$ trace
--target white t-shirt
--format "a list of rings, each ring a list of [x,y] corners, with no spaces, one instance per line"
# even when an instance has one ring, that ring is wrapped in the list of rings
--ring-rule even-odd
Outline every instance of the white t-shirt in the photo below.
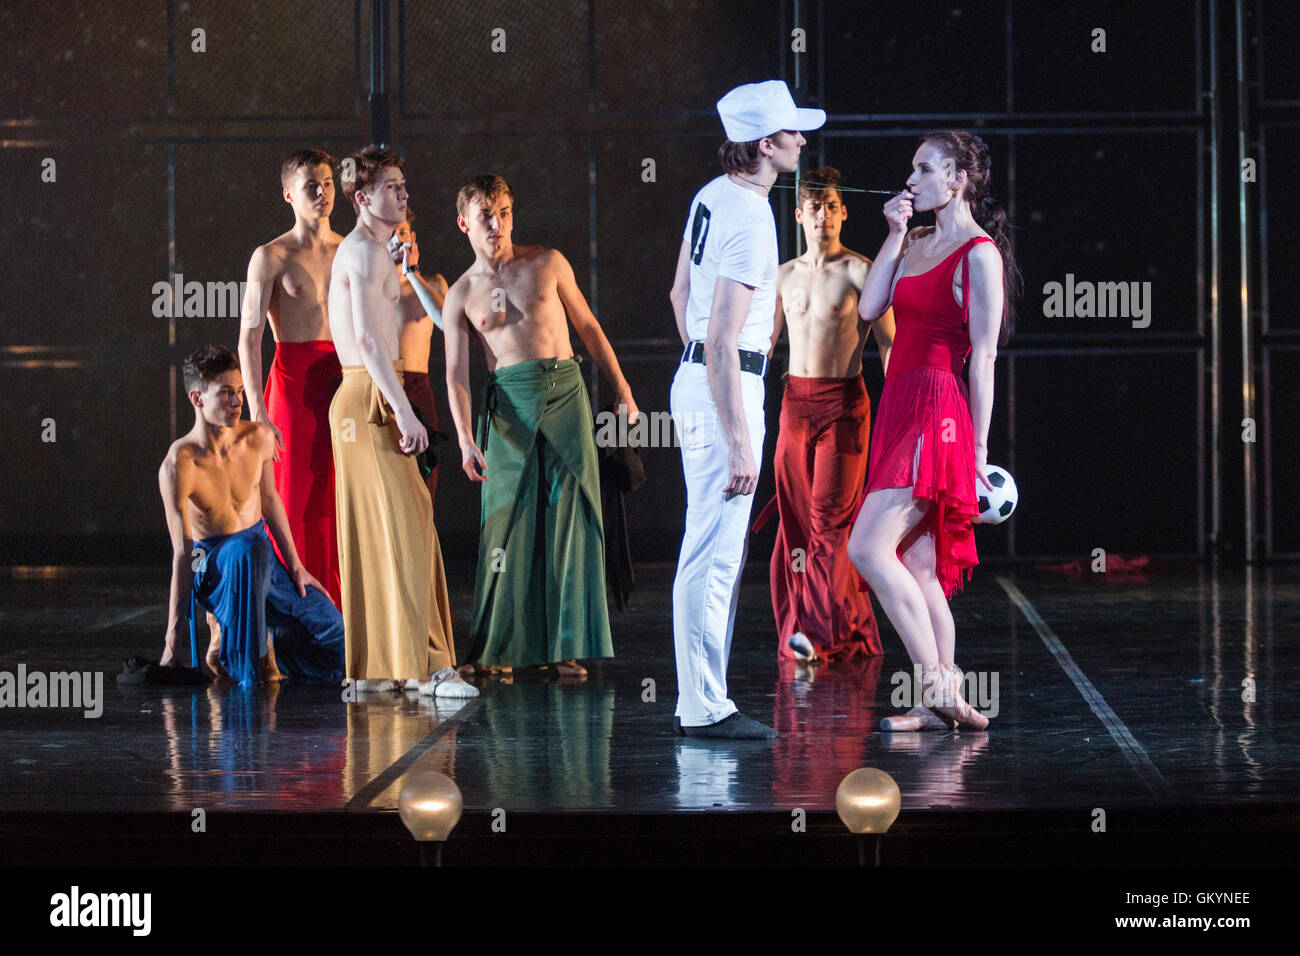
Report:
[[[690,340],[706,340],[717,277],[721,276],[754,288],[748,312],[738,340],[739,349],[766,352],[771,348],[779,260],[775,221],[769,199],[732,181],[724,174],[705,185],[693,199],[682,239],[690,244],[690,292],[685,315],[686,330]]]

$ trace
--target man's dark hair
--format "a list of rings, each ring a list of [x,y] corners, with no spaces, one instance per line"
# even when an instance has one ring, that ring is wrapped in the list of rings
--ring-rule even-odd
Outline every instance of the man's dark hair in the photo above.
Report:
[[[281,166],[281,179],[283,188],[288,188],[294,176],[299,169],[306,167],[309,171],[322,164],[333,167],[334,161],[330,154],[322,150],[311,148],[298,149],[286,157]]]
[[[356,192],[368,190],[375,184],[384,168],[395,167],[404,174],[404,163],[398,159],[396,154],[377,145],[370,145],[355,153],[350,158],[355,174],[351,176],[344,176],[342,186],[344,196],[359,214],[359,205],[355,197]]]
[[[753,174],[758,171],[760,155],[759,146],[760,140],[741,143],[725,140],[718,150],[719,163],[727,174]]]
[[[209,344],[204,346],[187,356],[183,365],[183,375],[186,392],[203,390],[220,375],[229,371],[239,371],[240,365],[237,356],[229,349],[223,346]]]
[[[463,216],[471,203],[491,202],[499,195],[504,194],[513,202],[514,197],[511,189],[504,177],[494,174],[487,174],[474,177],[461,186],[457,194],[457,211],[459,216]]]
[[[834,190],[838,193],[842,181],[840,172],[836,168],[830,167],[823,167],[800,175],[798,191],[798,201],[800,205],[811,199],[820,199],[826,190]]]

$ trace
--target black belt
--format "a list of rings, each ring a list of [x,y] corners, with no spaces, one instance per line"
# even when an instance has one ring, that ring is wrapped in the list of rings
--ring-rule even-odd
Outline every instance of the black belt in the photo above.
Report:
[[[760,376],[764,376],[768,365],[768,356],[762,352],[739,349],[740,369]],[[696,341],[688,343],[682,355],[681,362],[694,362],[700,364],[706,364],[704,343]]]

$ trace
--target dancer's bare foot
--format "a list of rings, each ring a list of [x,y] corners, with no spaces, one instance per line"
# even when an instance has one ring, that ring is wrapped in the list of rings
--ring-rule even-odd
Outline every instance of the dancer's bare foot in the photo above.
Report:
[[[479,674],[489,677],[508,676],[513,673],[513,669],[510,665],[491,666],[475,663],[467,663],[457,668],[460,674],[467,677]]]
[[[233,679],[220,663],[219,657],[209,656],[204,661],[205,666],[201,669],[206,675],[215,680],[222,683],[229,682],[233,683]]]
[[[268,683],[272,683],[280,681],[284,679],[283,673],[279,671],[275,657],[272,639],[268,637],[267,646],[267,654],[263,657],[261,662],[262,676],[263,680]]]

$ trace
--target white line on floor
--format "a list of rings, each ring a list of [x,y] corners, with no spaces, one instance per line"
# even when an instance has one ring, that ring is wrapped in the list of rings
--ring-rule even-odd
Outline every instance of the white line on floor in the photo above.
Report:
[[[1086,701],[1092,711],[1101,721],[1153,796],[1163,801],[1173,800],[1174,791],[1152,762],[1145,748],[1138,742],[1101,694],[1083,673],[1065,646],[1019,589],[1006,576],[998,575],[997,580],[1027,620]]]

